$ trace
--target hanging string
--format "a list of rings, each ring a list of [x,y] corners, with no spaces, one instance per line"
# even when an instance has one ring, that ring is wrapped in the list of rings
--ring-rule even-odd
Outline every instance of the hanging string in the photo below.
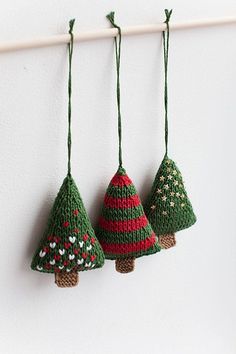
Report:
[[[119,147],[119,167],[122,167],[122,130],[121,119],[120,98],[120,67],[121,47],[121,29],[114,21],[114,16],[115,14],[116,13],[112,12],[106,16],[113,26],[114,27],[118,29],[118,41],[116,36],[115,38],[115,43],[116,61],[117,81],[116,89],[117,93],[117,100],[118,120],[118,127]]]
[[[75,20],[76,19],[72,19],[71,21],[70,19],[69,26],[70,42],[68,46],[69,52],[69,67],[68,86],[68,135],[67,139],[68,153],[68,176],[72,175],[71,174],[71,126],[71,103],[72,83],[72,63],[73,47],[74,43],[73,28]]]
[[[163,40],[164,60],[164,96],[165,116],[165,156],[169,155],[168,154],[168,65],[169,45],[169,21],[173,10],[169,10],[165,9],[166,20],[164,22],[166,25],[166,30],[162,32]]]

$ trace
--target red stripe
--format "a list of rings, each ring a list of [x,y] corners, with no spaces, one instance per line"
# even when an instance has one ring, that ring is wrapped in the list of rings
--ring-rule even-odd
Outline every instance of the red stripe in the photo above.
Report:
[[[99,223],[100,227],[106,230],[106,231],[117,232],[130,232],[138,230],[144,227],[148,224],[148,221],[145,215],[143,215],[139,217],[134,219],[129,220],[115,221],[111,221],[107,220],[102,217],[100,218]]]
[[[140,200],[138,195],[134,195],[126,198],[116,198],[106,195],[104,201],[104,203],[106,207],[115,208],[128,208],[135,207],[140,205]]]
[[[156,240],[156,236],[153,232],[152,235],[148,238],[142,241],[136,242],[137,243],[119,244],[109,244],[101,242],[101,245],[105,253],[118,254],[122,254],[133,253],[146,250],[150,248],[155,244]]]
[[[126,175],[121,175],[118,173],[116,173],[112,179],[111,182],[112,185],[117,186],[128,186],[132,184],[132,182],[130,178]]]

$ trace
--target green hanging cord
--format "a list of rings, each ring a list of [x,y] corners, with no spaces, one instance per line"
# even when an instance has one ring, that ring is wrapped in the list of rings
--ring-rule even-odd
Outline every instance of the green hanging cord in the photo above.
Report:
[[[69,21],[69,27],[70,41],[68,46],[69,50],[69,67],[68,86],[68,135],[67,139],[68,153],[68,176],[71,176],[71,103],[72,83],[72,61],[73,49],[74,41],[73,28],[75,21],[75,19],[73,19]]]
[[[117,28],[118,32],[118,41],[116,37],[115,36],[115,41],[116,61],[117,81],[116,89],[117,93],[117,99],[118,119],[118,127],[119,147],[119,167],[122,167],[122,143],[121,145],[122,137],[122,130],[121,119],[120,98],[120,67],[121,47],[121,29],[114,21],[114,16],[115,14],[116,13],[112,12],[106,16],[110,22],[113,26],[113,27]]]
[[[165,116],[165,157],[167,157],[168,153],[168,65],[169,45],[169,21],[173,10],[169,10],[165,9],[166,20],[164,22],[166,25],[166,30],[162,32],[163,38],[164,61],[164,82],[165,80],[164,87],[164,96]]]

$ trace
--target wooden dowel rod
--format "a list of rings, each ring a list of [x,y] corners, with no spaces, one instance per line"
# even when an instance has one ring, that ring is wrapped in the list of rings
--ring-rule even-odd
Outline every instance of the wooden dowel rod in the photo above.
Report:
[[[0,52],[5,52],[21,50],[33,48],[37,48],[69,43],[70,37],[68,34],[63,34],[61,35],[57,35],[51,36],[18,41],[0,42]],[[202,20],[188,21],[190,22],[170,23],[170,30],[178,30],[212,26],[232,24],[236,24],[236,17],[226,17],[224,18],[208,19]],[[111,28],[106,29],[97,30],[89,31],[82,31],[79,33],[74,35],[74,42],[80,41],[78,42],[93,40],[115,37],[118,33],[117,29]],[[161,23],[162,24],[144,25],[128,27],[122,27],[122,36],[128,36],[152,33],[160,32],[165,29],[165,24]]]

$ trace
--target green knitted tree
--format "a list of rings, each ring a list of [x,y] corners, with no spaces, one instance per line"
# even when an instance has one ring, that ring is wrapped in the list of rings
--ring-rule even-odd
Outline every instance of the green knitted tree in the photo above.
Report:
[[[55,273],[56,284],[60,287],[69,287],[77,285],[78,281],[78,272],[102,267],[104,263],[104,254],[100,245],[95,235],[76,185],[71,175],[71,83],[72,79],[71,74],[71,69],[73,49],[73,32],[74,20],[71,20],[69,32],[71,40],[69,46],[69,68],[68,91],[68,136],[67,140],[68,150],[68,170],[67,175],[62,184],[51,211],[47,227],[39,246],[32,260],[31,269],[45,273]]]
[[[96,238],[95,234],[88,217],[78,190],[76,184],[71,176],[67,176],[64,181],[53,205],[46,230],[38,248],[35,254],[31,265],[32,269],[47,273],[56,273],[56,281],[59,286],[72,286],[77,284],[78,280],[78,272],[102,267],[104,263],[104,254]]]
[[[196,222],[196,218],[184,187],[182,176],[179,170],[174,162],[166,156],[163,160],[157,173],[153,184],[151,192],[145,205],[145,212],[154,230],[159,237],[159,241],[163,248],[168,248],[169,242],[175,243],[174,239],[169,236],[172,235],[176,232],[191,226]]]
[[[122,165],[122,157],[121,140],[122,134],[120,102],[120,62],[121,40],[121,28],[114,23],[114,11],[107,16],[111,23],[118,31],[118,40],[115,36],[115,45],[117,77],[117,96],[118,118],[119,154],[119,167],[117,172],[112,179],[107,189],[97,231],[97,236],[100,241],[107,259],[116,260],[116,269],[118,272],[125,273],[131,272],[134,268],[134,262],[135,258],[145,255],[149,255],[161,250],[156,237],[146,217],[138,195],[133,184]]]
[[[168,62],[169,40],[169,22],[172,11],[165,10],[166,17],[166,21],[165,21],[167,28],[163,33],[165,80],[164,100],[165,106],[165,156],[157,173],[149,196],[145,205],[145,212],[151,224],[153,229],[159,237],[159,242],[162,248],[170,248],[176,244],[175,233],[176,232],[189,227],[196,222],[196,218],[184,187],[182,176],[175,163],[168,156],[168,95],[167,76]]]
[[[134,259],[145,255],[149,255],[160,251],[160,246],[158,245],[156,236],[151,227],[144,212],[140,199],[132,182],[126,173],[125,169],[120,167],[112,179],[107,189],[97,231],[97,235],[99,239],[107,259],[116,260],[116,268],[118,272],[126,273],[133,270],[134,266]]]

